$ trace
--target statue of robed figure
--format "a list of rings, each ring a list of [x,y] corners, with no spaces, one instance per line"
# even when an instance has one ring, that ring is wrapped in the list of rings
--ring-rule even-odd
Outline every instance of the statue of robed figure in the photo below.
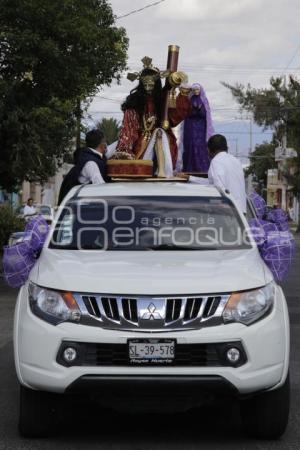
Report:
[[[192,86],[192,91],[190,95],[191,103],[191,112],[188,118],[186,118],[182,126],[182,130],[183,134],[180,139],[183,145],[182,168],[180,167],[184,172],[191,173],[207,173],[210,165],[207,143],[210,137],[214,134],[214,130],[212,122],[211,112],[209,103],[203,87],[198,83],[194,83]]]

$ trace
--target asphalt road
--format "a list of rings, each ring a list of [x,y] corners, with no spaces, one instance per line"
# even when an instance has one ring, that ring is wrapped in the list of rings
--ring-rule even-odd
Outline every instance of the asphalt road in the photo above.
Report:
[[[288,301],[291,320],[291,336],[292,340],[291,357],[292,404],[289,426],[286,433],[280,441],[260,441],[248,439],[243,435],[237,407],[235,403],[206,408],[196,414],[189,413],[173,415],[131,415],[107,413],[104,417],[96,407],[92,409],[87,405],[74,405],[66,410],[63,423],[50,439],[32,440],[20,439],[17,429],[18,411],[18,386],[14,369],[12,342],[13,311],[17,292],[6,287],[0,277],[0,450],[31,449],[54,449],[58,450],[71,449],[147,450],[154,449],[160,450],[233,449],[243,450],[250,449],[300,449],[300,240],[299,238],[295,263],[288,279],[283,285]]]

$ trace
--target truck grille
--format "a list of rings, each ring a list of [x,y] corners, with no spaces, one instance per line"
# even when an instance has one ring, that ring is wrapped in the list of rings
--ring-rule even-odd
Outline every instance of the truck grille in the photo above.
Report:
[[[57,358],[57,362],[68,367],[73,366],[126,366],[133,365],[129,360],[129,353],[127,344],[95,343],[72,342],[64,341],[61,346]],[[227,360],[225,355],[227,349],[233,346],[239,348],[241,354],[241,358],[237,367],[243,365],[247,360],[245,352],[240,342],[234,341],[235,342],[192,344],[176,344],[175,360],[169,365],[187,367],[193,366],[202,367],[233,366]],[[76,347],[79,355],[78,359],[72,363],[66,363],[62,357],[64,349],[70,346]]]
[[[229,298],[229,294],[210,296],[172,297],[139,297],[103,296],[96,294],[89,295],[77,293],[74,296],[80,309],[82,316],[81,322],[88,325],[111,329],[121,329],[141,331],[166,331],[184,329],[196,329],[204,326],[215,325],[222,322],[222,315],[227,302]]]
[[[138,323],[137,301],[136,299],[128,299],[124,298],[123,300],[122,298],[122,305],[123,315],[125,319],[125,320],[130,321],[136,323]]]

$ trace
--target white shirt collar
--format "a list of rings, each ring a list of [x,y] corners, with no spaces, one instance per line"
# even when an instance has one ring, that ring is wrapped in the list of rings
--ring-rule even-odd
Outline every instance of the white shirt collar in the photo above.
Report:
[[[103,154],[92,148],[88,147],[89,149],[97,155],[101,157],[102,158],[103,158]]]
[[[226,156],[228,153],[229,152],[224,151],[220,151],[222,152],[217,153],[214,157],[213,159],[220,158],[218,157],[223,157],[225,153]]]

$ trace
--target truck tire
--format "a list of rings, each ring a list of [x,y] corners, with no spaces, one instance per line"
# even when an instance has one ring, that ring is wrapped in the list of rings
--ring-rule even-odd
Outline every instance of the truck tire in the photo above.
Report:
[[[290,404],[290,385],[289,374],[284,384],[278,389],[260,394],[250,399],[244,400],[240,402],[241,410],[241,414],[244,431],[251,437],[263,439],[279,439],[285,431],[288,423]]]
[[[19,432],[22,437],[29,438],[34,438],[49,436],[55,417],[55,401],[56,395],[48,392],[36,391],[20,385],[19,427]]]

